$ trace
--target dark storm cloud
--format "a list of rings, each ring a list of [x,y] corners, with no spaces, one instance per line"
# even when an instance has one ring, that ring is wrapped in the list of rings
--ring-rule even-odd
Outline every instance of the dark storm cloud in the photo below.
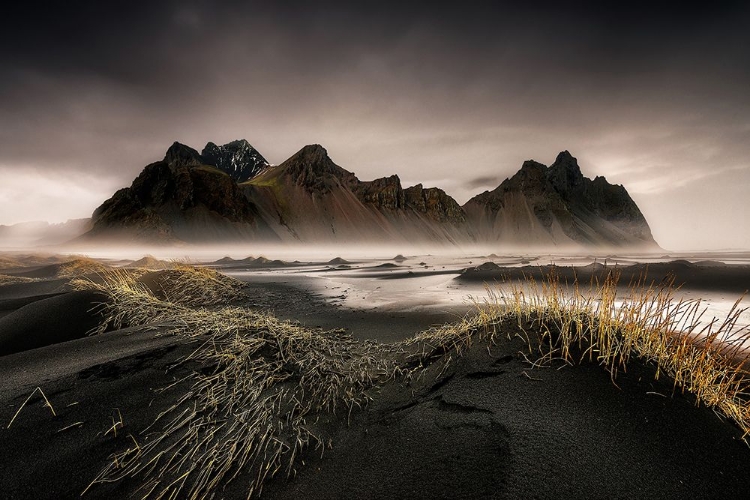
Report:
[[[91,199],[106,198],[112,188],[128,184],[145,164],[161,157],[168,144],[177,139],[199,149],[207,142],[246,138],[276,164],[307,143],[322,143],[336,162],[366,179],[397,173],[407,182],[440,185],[462,203],[482,187],[476,179],[505,179],[530,157],[549,164],[559,150],[569,149],[580,158],[585,173],[627,184],[636,196],[681,191],[676,188],[746,168],[750,150],[750,9],[745,2],[691,6],[686,3],[537,2],[527,7],[490,2],[441,3],[335,2],[66,2],[14,7],[6,11],[0,37],[0,175],[49,179],[72,175],[97,179]],[[0,204],[0,223],[22,218]]]

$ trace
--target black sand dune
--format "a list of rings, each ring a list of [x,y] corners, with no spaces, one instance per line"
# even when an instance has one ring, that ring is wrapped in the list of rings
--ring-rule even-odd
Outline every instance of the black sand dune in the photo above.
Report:
[[[68,279],[52,279],[43,281],[19,283],[8,284],[0,286],[0,301],[7,300],[12,300],[21,298],[36,297],[55,294],[64,293],[72,290],[68,283]]]
[[[750,493],[746,472],[750,449],[739,438],[739,432],[705,408],[696,408],[689,398],[673,393],[670,383],[653,381],[653,369],[636,364],[613,385],[608,374],[595,365],[531,370],[518,354],[521,344],[511,341],[490,350],[480,342],[444,372],[441,362],[409,385],[391,383],[373,394],[371,404],[350,416],[343,413],[331,428],[332,449],[306,452],[294,478],[278,476],[266,484],[262,498],[350,499],[431,498],[746,498]],[[170,384],[199,366],[175,364],[194,348],[172,337],[155,338],[155,332],[136,332],[137,338],[115,332],[105,341],[91,337],[0,358],[0,421],[4,427],[36,385],[43,387],[58,416],[54,417],[36,396],[19,415],[10,429],[2,429],[4,448],[0,470],[4,498],[31,499],[77,498],[113,453],[133,445],[130,437],[147,439],[139,432],[188,388],[180,385],[160,395],[155,390]],[[83,498],[131,498],[140,484],[132,480],[94,487]],[[248,478],[242,475],[218,493],[222,499],[244,498]],[[109,429],[123,417],[116,434]],[[20,365],[29,373],[18,374]]]
[[[11,271],[6,273],[16,276],[40,279],[49,279],[56,278],[66,263],[56,263],[48,265],[30,267]]]
[[[0,393],[2,400],[0,419],[3,447],[0,468],[0,481],[3,499],[79,499],[83,491],[108,461],[111,454],[133,443],[129,435],[142,439],[139,433],[154,420],[156,411],[165,410],[168,399],[156,398],[154,390],[173,383],[174,377],[187,374],[186,368],[167,371],[179,358],[191,352],[192,347],[173,348],[173,337],[154,338],[153,332],[115,332],[107,340],[91,337],[0,358]],[[38,395],[30,401],[17,417],[10,429],[6,429],[13,415],[36,386],[41,386],[58,416],[53,416]],[[135,492],[114,488],[100,488],[82,498],[131,498]],[[16,375],[21,367],[31,373],[19,382]],[[111,429],[121,416],[123,421],[115,433]]]
[[[328,264],[335,265],[341,265],[350,264],[352,263],[340,257],[336,257],[327,262]]]
[[[395,498],[566,498],[738,498],[750,495],[746,474],[750,450],[740,439],[741,434],[706,408],[696,408],[690,399],[674,393],[670,383],[653,381],[654,369],[635,363],[628,374],[618,378],[616,388],[605,371],[595,365],[531,370],[517,353],[524,345],[511,341],[490,350],[480,343],[439,377],[443,364],[437,363],[428,375],[409,386],[391,385],[382,390],[367,409],[355,416],[350,426],[341,426],[333,438],[336,445],[321,456],[314,453],[293,481],[272,481],[265,490],[269,498],[343,499],[348,498],[384,499]],[[240,494],[237,486],[231,494]]]
[[[147,255],[142,258],[137,260],[132,261],[126,264],[126,267],[142,268],[155,269],[169,269],[175,265],[171,262],[167,261],[158,259],[150,255]]]
[[[10,314],[22,307],[37,301],[57,296],[66,292],[61,292],[59,293],[55,293],[32,296],[23,296],[10,298],[0,299],[0,317]]]
[[[97,312],[98,306],[108,299],[102,294],[90,291],[78,291],[34,301],[5,316],[0,319],[0,356],[6,355],[84,337],[101,322],[101,317]]]

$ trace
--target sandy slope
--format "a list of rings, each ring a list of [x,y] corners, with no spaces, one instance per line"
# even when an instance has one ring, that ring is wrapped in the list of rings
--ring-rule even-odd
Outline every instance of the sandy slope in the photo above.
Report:
[[[387,384],[371,393],[372,403],[350,415],[342,414],[326,428],[333,446],[322,455],[313,449],[301,457],[295,478],[276,477],[265,486],[264,498],[719,498],[750,496],[746,473],[750,452],[736,428],[674,390],[667,381],[654,382],[653,369],[635,362],[614,386],[608,374],[595,365],[532,370],[518,353],[525,347],[514,337],[489,348],[479,341],[460,359],[446,368],[442,360],[435,363],[418,379]],[[77,498],[115,452],[147,438],[141,431],[188,389],[183,383],[163,393],[158,391],[201,366],[176,363],[196,347],[158,330],[124,330],[55,344],[0,357],[0,431],[4,452],[0,456],[0,479],[4,498],[35,499]],[[372,325],[366,337],[384,340],[440,321],[428,314],[401,317],[375,311],[359,314],[336,307],[303,290],[281,284],[264,285],[256,282],[248,287],[251,306],[322,326],[351,328]],[[130,498],[139,485],[135,481],[96,486],[84,498]],[[39,298],[49,285],[39,281],[13,289],[0,287],[7,308],[15,300]],[[84,303],[68,293],[52,298],[68,304],[68,328],[85,326]],[[49,299],[39,299],[22,307],[34,306],[35,314],[13,320],[29,324],[55,309]],[[35,387],[41,387],[58,415],[54,417],[37,394],[7,429],[14,414]],[[241,476],[218,494],[222,498],[243,498],[248,477]],[[39,336],[48,336],[55,327],[48,323],[36,327]],[[110,429],[123,417],[116,434]]]

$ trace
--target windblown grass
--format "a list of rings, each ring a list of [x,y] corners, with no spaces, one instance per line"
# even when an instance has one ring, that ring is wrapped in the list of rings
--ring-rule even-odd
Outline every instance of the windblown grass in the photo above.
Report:
[[[19,259],[4,255],[0,255],[0,270],[14,268],[18,267],[22,267],[22,264]]]
[[[118,454],[92,484],[115,481],[128,477],[141,479],[144,498],[206,498],[220,485],[235,478],[242,472],[251,472],[253,477],[248,485],[248,497],[259,493],[266,478],[281,472],[293,474],[296,457],[309,445],[322,450],[328,445],[325,436],[316,432],[316,422],[327,415],[350,411],[366,401],[365,391],[382,378],[393,376],[394,362],[381,358],[377,344],[356,342],[339,332],[321,332],[308,329],[239,307],[203,308],[194,305],[201,302],[216,304],[239,292],[235,281],[208,269],[186,267],[176,271],[162,300],[127,271],[117,270],[104,275],[101,282],[89,282],[89,286],[109,295],[110,301],[104,305],[105,324],[134,326],[160,324],[176,335],[205,340],[188,359],[199,362],[205,369],[193,372],[184,380],[191,388],[173,406],[158,416],[149,434],[133,440],[133,446]]]
[[[677,298],[673,278],[649,285],[643,277],[629,284],[621,296],[618,290],[619,272],[614,269],[601,283],[593,282],[586,288],[576,282],[571,285],[563,284],[553,272],[540,284],[530,278],[523,282],[509,284],[507,289],[490,290],[490,299],[481,307],[489,318],[503,311],[517,319],[520,327],[539,337],[538,350],[540,356],[533,364],[542,364],[558,358],[568,363],[597,362],[608,370],[615,382],[618,371],[625,371],[630,360],[634,358],[656,365],[656,378],[664,374],[673,381],[675,387],[693,394],[698,402],[706,405],[735,422],[748,437],[750,429],[750,327],[738,325],[739,318],[746,309],[740,308],[741,299],[737,300],[725,319],[704,318],[706,309],[700,299]]]
[[[141,482],[139,493],[143,498],[210,498],[220,486],[240,476],[248,478],[247,497],[259,495],[266,480],[278,474],[294,474],[297,459],[305,449],[323,450],[332,445],[325,432],[327,422],[334,422],[368,401],[370,389],[391,380],[407,381],[440,359],[446,366],[464,353],[474,342],[499,343],[515,323],[528,347],[528,359],[535,367],[558,359],[566,363],[597,362],[607,369],[614,379],[634,357],[657,366],[657,374],[672,377],[676,386],[695,395],[696,399],[735,421],[747,436],[750,431],[748,352],[744,347],[750,332],[736,325],[741,311],[738,303],[725,321],[702,321],[700,301],[676,299],[672,281],[649,286],[642,280],[632,284],[623,297],[618,297],[618,273],[612,273],[601,283],[563,285],[553,274],[539,284],[531,279],[489,291],[489,298],[477,307],[476,313],[450,325],[430,329],[405,342],[390,345],[355,341],[339,332],[311,330],[246,308],[225,306],[242,293],[242,284],[213,270],[185,266],[155,274],[111,269],[94,281],[76,280],[77,288],[93,288],[108,295],[102,328],[159,325],[173,334],[199,341],[199,346],[185,361],[196,361],[201,368],[173,385],[189,389],[141,435],[132,438],[132,446],[117,454],[91,485],[130,478]]]
[[[188,306],[209,306],[226,303],[235,300],[241,291],[242,283],[213,269],[204,267],[196,267],[185,264],[175,263],[173,269],[161,272],[160,285],[165,295],[166,300]]]
[[[109,267],[102,263],[90,258],[81,256],[67,262],[62,263],[57,273],[58,277],[65,278],[75,278],[91,274],[100,274],[108,271]]]
[[[34,282],[39,280],[35,278],[24,277],[20,276],[15,276],[0,274],[0,286],[12,284]]]
[[[61,278],[74,279],[93,274],[101,274],[106,272],[109,268],[105,265],[93,259],[85,257],[77,257],[72,260],[60,264],[55,273],[56,277]],[[41,278],[33,278],[29,277],[0,274],[0,286],[9,284],[35,282],[41,280]]]

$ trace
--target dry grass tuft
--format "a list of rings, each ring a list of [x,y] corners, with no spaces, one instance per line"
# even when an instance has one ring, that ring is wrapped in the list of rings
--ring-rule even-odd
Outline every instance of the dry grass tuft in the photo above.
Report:
[[[668,375],[677,387],[694,395],[697,402],[707,405],[735,422],[743,431],[746,438],[750,433],[750,362],[750,327],[738,325],[738,319],[745,309],[740,308],[741,298],[736,302],[726,318],[706,320],[701,299],[675,298],[674,278],[649,285],[643,277],[629,284],[621,295],[618,288],[619,272],[615,270],[610,272],[602,283],[594,282],[582,288],[577,281],[571,285],[562,284],[556,274],[550,274],[540,284],[530,278],[520,283],[510,283],[508,289],[491,290],[490,299],[482,307],[488,317],[506,312],[517,320],[520,327],[531,324],[531,334],[540,338],[538,365],[558,358],[568,363],[597,362],[610,372],[614,381],[619,370],[625,370],[633,356],[657,366],[656,376]]]
[[[236,299],[243,285],[240,281],[220,273],[211,268],[190,266],[186,264],[174,263],[172,270],[162,271],[159,285],[165,296],[166,300],[188,306],[209,306],[228,303]]]
[[[98,261],[87,257],[76,257],[75,259],[61,264],[57,273],[58,277],[65,278],[76,278],[91,274],[100,274],[108,271],[110,268]]]
[[[8,255],[0,255],[0,270],[4,269],[8,269],[20,267],[24,267],[22,263],[18,258],[12,257]]]
[[[0,286],[12,284],[34,282],[39,280],[35,278],[24,277],[20,276],[12,276],[8,275],[0,274]]]
[[[296,456],[309,445],[321,450],[329,443],[315,430],[318,419],[341,412],[349,412],[366,401],[365,391],[379,380],[393,376],[395,363],[381,357],[377,345],[357,342],[337,332],[319,332],[238,307],[224,307],[212,310],[194,306],[202,301],[213,304],[225,300],[236,287],[234,281],[211,270],[184,267],[178,270],[180,278],[168,279],[169,291],[162,300],[125,270],[115,270],[104,276],[101,283],[89,282],[89,286],[110,295],[110,302],[104,305],[105,325],[165,325],[170,332],[188,338],[205,340],[188,359],[199,362],[205,369],[192,373],[185,381],[191,388],[171,408],[159,415],[146,440],[118,454],[95,480],[93,484],[120,480],[129,477],[143,480],[143,496],[156,498],[173,497],[196,499],[208,496],[221,484],[249,471],[253,475],[248,486],[248,497],[259,493],[266,478],[281,472],[293,474]]]

